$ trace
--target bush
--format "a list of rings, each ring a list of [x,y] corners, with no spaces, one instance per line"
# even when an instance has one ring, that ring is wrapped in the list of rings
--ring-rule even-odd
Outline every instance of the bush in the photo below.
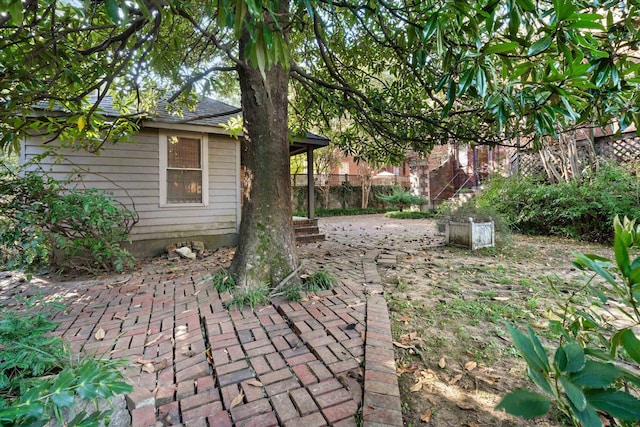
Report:
[[[551,184],[529,177],[509,178],[496,178],[485,192],[476,198],[480,206],[490,206],[504,216],[513,229],[525,234],[562,236],[597,242],[612,241],[613,235],[609,226],[616,215],[635,217],[640,217],[640,182],[633,172],[623,167],[611,164],[604,164],[598,172],[585,176],[582,181],[572,181],[567,183]]]
[[[0,250],[4,255],[0,263],[5,268],[32,271],[49,266],[56,268],[80,268],[92,271],[103,269],[120,271],[132,265],[133,257],[120,245],[127,240],[128,233],[137,220],[134,213],[117,205],[115,200],[96,190],[66,190],[63,184],[41,173],[27,172],[20,177],[6,170],[0,172]]]
[[[118,370],[120,362],[94,358],[79,359],[71,355],[68,346],[64,345],[61,339],[50,335],[57,325],[47,317],[36,298],[25,301],[25,311],[18,312],[0,308],[0,426],[13,426],[42,425],[55,418],[61,425],[63,411],[75,405],[78,400],[94,401],[98,398],[107,398],[131,391],[131,386],[126,383],[124,375]],[[69,425],[96,426],[109,416],[109,411],[102,412],[97,411],[92,414],[80,412]]]
[[[405,207],[415,205],[421,205],[426,204],[430,201],[422,197],[411,194],[410,190],[405,190],[401,188],[393,188],[392,193],[388,195],[380,194],[376,195],[377,198],[387,203],[397,206],[401,213]]]
[[[528,366],[528,376],[537,387],[537,391],[519,390],[507,394],[497,406],[514,415],[529,418],[545,415],[553,404],[570,419],[575,426],[603,427],[601,415],[613,425],[637,426],[640,419],[640,375],[633,365],[640,363],[640,342],[633,327],[640,324],[640,258],[630,258],[630,249],[640,247],[640,227],[626,218],[620,222],[617,216],[614,220],[614,243],[615,261],[591,254],[576,254],[575,266],[593,275],[581,288],[571,293],[555,312],[561,320],[550,320],[549,330],[559,337],[552,359],[530,326],[525,334],[513,326],[507,325],[515,346]],[[610,299],[616,301],[615,305],[608,304]],[[615,318],[626,320],[612,322]]]

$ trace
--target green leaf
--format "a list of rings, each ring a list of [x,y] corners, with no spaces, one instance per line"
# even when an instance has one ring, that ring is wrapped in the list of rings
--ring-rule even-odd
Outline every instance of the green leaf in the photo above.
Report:
[[[599,390],[589,390],[585,391],[585,395],[589,403],[596,408],[606,412],[616,418],[628,421],[635,421],[640,420],[640,400],[624,392],[612,389]]]
[[[107,15],[112,22],[119,25],[121,21],[120,10],[117,0],[105,0],[105,8]]]
[[[507,413],[524,418],[532,418],[544,415],[549,411],[551,400],[540,394],[527,390],[518,390],[505,395],[495,409],[504,409]]]
[[[579,411],[583,411],[586,409],[587,403],[585,396],[581,389],[570,381],[566,376],[560,376],[559,380],[562,386],[567,397]]]
[[[535,370],[530,368],[527,371],[528,375],[535,384],[542,390],[547,393],[551,395],[555,395],[552,385],[549,380],[547,376],[540,371]]]
[[[522,11],[531,12],[535,11],[535,7],[533,3],[529,0],[517,0],[517,4],[524,10]]]
[[[573,412],[573,413],[583,426],[581,427],[603,427],[602,421],[592,405],[587,404],[585,410],[579,410],[575,407],[571,401],[569,401],[569,404]]]
[[[436,30],[438,26],[438,22],[439,14],[437,13],[433,13],[428,20],[425,25],[423,29],[422,36],[422,41],[426,41],[432,37]]]
[[[516,328],[511,325],[512,324],[507,323],[507,327],[516,347],[527,363],[531,368],[543,372],[548,372],[548,361],[543,361],[537,353],[532,342],[531,342],[530,338],[525,335]]]
[[[640,342],[631,329],[625,329],[621,334],[621,343],[623,347],[627,353],[636,363],[640,363]]]
[[[622,236],[620,236],[620,233],[616,233],[614,240],[614,249],[616,262],[623,275],[626,277],[629,276],[631,270],[630,265],[628,249],[627,250],[628,245],[624,243]]]
[[[68,390],[57,390],[56,392],[52,393],[51,397],[51,401],[57,406],[62,408],[65,407],[69,407],[73,405],[75,400],[73,393]]]
[[[502,53],[512,51],[521,45],[515,41],[513,42],[508,42],[485,46],[484,51],[485,54]]]
[[[601,30],[604,31],[605,27],[601,24],[600,23],[588,20],[576,20],[578,21],[571,22],[568,27],[574,28],[595,29]]]
[[[584,351],[581,346],[575,343],[570,343],[566,345],[565,344],[564,349],[566,353],[568,363],[565,369],[567,373],[568,372],[577,372],[584,368],[585,362]]]
[[[604,363],[591,360],[587,360],[583,369],[569,376],[572,383],[579,386],[583,386],[589,388],[602,388],[608,386],[619,377],[623,374],[616,366],[610,363]]]
[[[527,51],[528,56],[533,56],[543,52],[549,48],[551,44],[552,40],[551,37],[547,36],[537,41],[529,48],[528,53]]]

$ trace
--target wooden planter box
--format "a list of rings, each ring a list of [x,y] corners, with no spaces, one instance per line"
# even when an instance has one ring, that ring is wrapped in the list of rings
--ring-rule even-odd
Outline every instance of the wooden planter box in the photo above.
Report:
[[[474,222],[473,218],[469,218],[469,222],[448,222],[446,225],[446,243],[451,245],[465,247],[474,250],[481,248],[495,246],[495,230],[494,221],[478,223]]]

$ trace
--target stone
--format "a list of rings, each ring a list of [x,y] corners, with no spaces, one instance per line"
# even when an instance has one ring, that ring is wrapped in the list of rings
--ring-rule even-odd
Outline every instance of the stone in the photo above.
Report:
[[[196,258],[196,254],[192,252],[190,248],[185,246],[185,247],[178,248],[176,251],[181,257],[193,260],[197,259]]]

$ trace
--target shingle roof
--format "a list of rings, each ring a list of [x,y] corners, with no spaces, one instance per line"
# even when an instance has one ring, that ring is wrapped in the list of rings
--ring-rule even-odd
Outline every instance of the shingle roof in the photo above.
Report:
[[[226,124],[230,118],[242,115],[241,108],[234,106],[209,98],[202,98],[197,104],[194,110],[185,109],[179,114],[174,114],[167,108],[168,104],[161,99],[158,103],[157,110],[145,117],[146,121],[159,123],[182,124],[201,126],[222,127],[222,124]],[[292,145],[299,145],[293,150],[302,152],[300,142],[305,148],[308,144],[316,147],[316,148],[328,145],[329,140],[325,137],[311,133],[307,133],[303,141],[298,140],[292,143]],[[113,97],[107,96],[100,103],[99,107],[103,114],[109,117],[116,117],[122,114],[113,106]],[[46,102],[36,105],[36,109],[44,111],[50,111]],[[65,110],[57,103],[52,111],[61,112]],[[137,111],[142,114],[148,113],[144,111]]]

